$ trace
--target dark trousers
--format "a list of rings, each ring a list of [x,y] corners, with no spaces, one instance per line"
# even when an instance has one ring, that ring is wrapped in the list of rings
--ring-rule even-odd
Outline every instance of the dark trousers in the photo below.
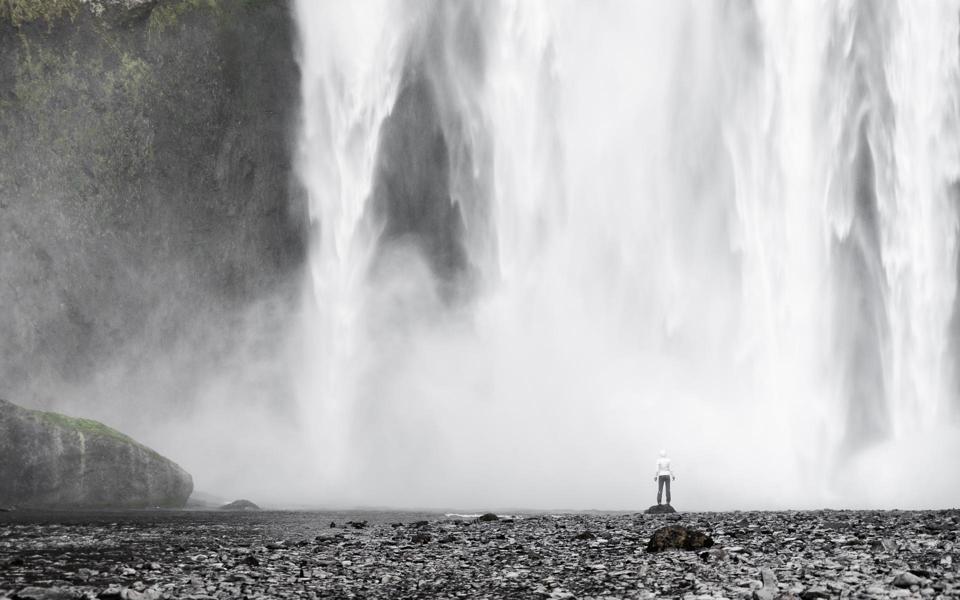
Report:
[[[671,499],[671,494],[670,490],[671,480],[670,476],[666,475],[660,475],[658,478],[658,486],[657,501],[658,505],[661,504],[662,494],[665,485],[666,489],[666,501],[669,506]]]

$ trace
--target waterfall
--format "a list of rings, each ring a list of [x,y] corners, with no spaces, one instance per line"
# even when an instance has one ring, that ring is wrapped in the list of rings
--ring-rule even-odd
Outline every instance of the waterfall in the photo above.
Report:
[[[627,508],[643,505],[657,448],[668,447],[679,473],[676,501],[691,509],[824,506],[926,506],[952,503],[960,478],[922,465],[959,448],[958,413],[957,186],[960,157],[959,3],[658,2],[350,2],[297,0],[303,99],[297,171],[309,198],[313,229],[301,398],[302,420],[317,458],[317,501],[336,504],[454,507]]]

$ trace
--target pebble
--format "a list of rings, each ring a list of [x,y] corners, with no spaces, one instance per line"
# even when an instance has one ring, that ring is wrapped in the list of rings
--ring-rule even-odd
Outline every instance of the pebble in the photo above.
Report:
[[[331,513],[218,513],[135,513],[111,516],[109,523],[85,518],[51,525],[49,515],[38,515],[35,522],[20,513],[0,514],[0,598],[138,600],[304,597],[423,598],[445,597],[618,598],[756,598],[760,600],[812,600],[841,597],[870,599],[960,597],[960,588],[953,565],[960,511],[880,512],[865,511],[753,512],[751,513],[681,513],[667,517],[637,514],[527,515],[492,520],[433,518],[396,523],[403,513],[373,513],[358,519],[337,518],[340,523],[365,523],[329,530]],[[652,533],[668,525],[703,531],[715,544],[707,550],[644,552]]]

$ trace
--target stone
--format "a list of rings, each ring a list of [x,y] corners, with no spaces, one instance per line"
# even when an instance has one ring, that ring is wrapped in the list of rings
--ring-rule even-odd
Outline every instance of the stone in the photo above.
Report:
[[[891,584],[896,587],[903,588],[909,588],[914,585],[920,585],[923,583],[923,579],[910,572],[902,572],[895,576]]]
[[[712,547],[714,543],[712,538],[700,531],[686,527],[674,525],[674,526],[663,527],[655,531],[651,537],[646,547],[646,552],[658,552],[670,549],[697,550]]]
[[[14,600],[74,600],[80,598],[80,594],[68,589],[55,587],[51,588],[34,587],[26,587],[20,590],[13,595]]]
[[[0,504],[12,504],[24,507],[63,508],[117,508],[184,507],[193,489],[192,477],[177,464],[119,432],[96,421],[69,417],[58,413],[30,410],[0,399],[0,481],[8,482],[0,488]]]
[[[493,513],[483,513],[478,519],[479,521],[484,522],[489,522],[498,521],[499,517]]]
[[[726,550],[722,548],[711,548],[713,549],[700,551],[697,555],[705,562],[717,562],[725,560],[728,558],[728,554]]]
[[[659,505],[653,505],[648,508],[645,512],[645,514],[667,514],[676,513],[676,510],[669,504],[661,504]]]
[[[239,499],[219,507],[221,510],[240,511],[254,510],[255,511],[261,510],[260,507],[251,501],[244,499]]]
[[[777,579],[772,570],[768,568],[761,568],[761,577],[762,585],[761,589],[753,591],[753,600],[774,600],[778,593]]]
[[[916,535],[930,521],[944,522],[953,511],[838,511],[825,515],[804,511],[753,513],[685,513],[680,524],[711,534],[715,546],[693,553],[644,553],[641,546],[665,523],[633,514],[596,514],[522,515],[511,524],[437,519],[393,527],[397,515],[372,515],[365,529],[326,529],[327,519],[275,511],[245,514],[240,527],[235,516],[222,512],[135,511],[113,516],[76,519],[73,512],[37,523],[33,516],[0,516],[0,600],[15,593],[11,581],[22,581],[19,586],[60,587],[89,599],[118,600],[143,600],[161,589],[163,598],[294,597],[306,588],[318,597],[411,598],[547,597],[557,588],[577,598],[638,598],[817,600],[832,598],[928,598],[956,596],[957,574],[940,566],[940,558],[956,551],[955,530]],[[823,519],[843,517],[865,542],[862,546],[827,545],[835,535],[823,526]],[[901,588],[889,585],[895,574],[912,571],[931,574],[916,586]],[[886,536],[900,547],[896,559],[870,543]],[[307,533],[327,532],[312,543],[302,542]],[[105,595],[102,587],[112,581],[121,582]],[[577,540],[584,531],[598,536],[593,539]],[[100,577],[84,578],[96,569]],[[126,568],[137,574],[123,577]]]
[[[432,538],[430,534],[426,532],[422,531],[417,531],[411,538],[411,542],[419,544],[425,544],[430,542]]]

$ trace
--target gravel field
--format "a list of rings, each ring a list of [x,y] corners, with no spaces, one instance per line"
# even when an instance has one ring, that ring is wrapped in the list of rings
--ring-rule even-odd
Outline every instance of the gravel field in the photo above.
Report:
[[[475,518],[400,512],[290,512],[157,511],[60,513],[19,511],[0,513],[0,598],[118,598],[127,600],[169,598],[601,598],[803,598],[960,598],[958,538],[960,510],[942,511],[837,511],[686,513],[653,516],[636,513],[522,514],[487,522]],[[647,551],[652,533],[665,526],[686,526],[709,535],[714,545],[692,550]]]

